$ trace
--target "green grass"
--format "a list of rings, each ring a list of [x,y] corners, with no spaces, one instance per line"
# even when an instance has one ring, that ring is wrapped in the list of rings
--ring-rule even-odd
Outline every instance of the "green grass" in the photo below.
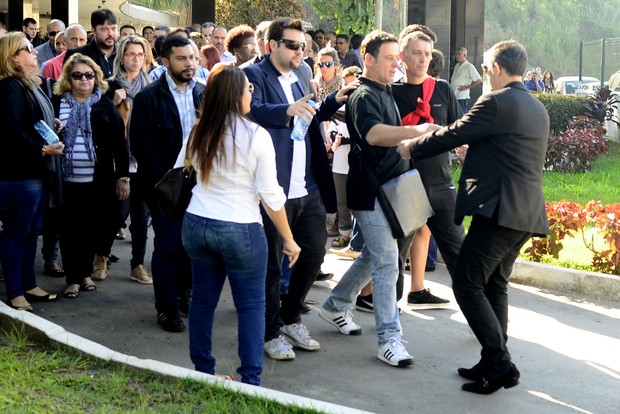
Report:
[[[599,200],[604,204],[614,204],[620,202],[620,155],[620,145],[612,144],[608,153],[596,160],[591,171],[578,174],[562,174],[554,172],[544,172],[543,179],[543,189],[547,203],[555,201],[566,200],[579,203],[583,206],[591,200]],[[591,264],[593,254],[584,246],[581,234],[577,234],[575,238],[565,238],[564,247],[557,259],[550,257],[543,258],[542,263],[582,270],[595,271]],[[602,248],[604,245],[599,233],[594,233],[597,247]],[[453,179],[457,184],[461,170],[458,168],[453,170]],[[471,221],[470,217],[465,217],[464,226],[468,228]],[[528,260],[527,256],[521,253],[520,258]],[[527,242],[522,251],[529,246]],[[588,237],[593,236],[590,232]]]
[[[10,332],[0,331],[0,369],[2,373],[2,391],[0,395],[0,412],[21,413],[119,413],[232,413],[263,414],[280,413],[311,414],[317,411],[279,404],[271,401],[238,393],[219,386],[191,380],[169,379],[152,373],[130,370],[121,365],[75,355],[67,351],[50,349],[28,340],[23,332]]]

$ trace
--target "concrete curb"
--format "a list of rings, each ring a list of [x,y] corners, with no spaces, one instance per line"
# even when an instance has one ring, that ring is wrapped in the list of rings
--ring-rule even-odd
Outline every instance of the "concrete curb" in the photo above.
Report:
[[[568,291],[594,298],[608,299],[613,300],[620,300],[620,277],[598,273],[570,269],[517,259],[510,280],[512,283],[522,284],[552,290]]]
[[[220,386],[251,396],[255,396],[278,402],[285,405],[294,405],[299,407],[308,408],[327,413],[342,414],[364,414],[368,412],[283,392],[249,385],[238,382],[219,379],[214,376],[151,359],[143,359],[117,352],[97,343],[66,331],[64,328],[34,314],[27,312],[14,310],[0,301],[0,326],[6,329],[12,329],[21,324],[29,336],[39,341],[46,342],[51,342],[61,347],[68,347],[95,358],[118,363],[140,370],[155,372],[164,376],[176,378],[188,378],[209,383],[215,383]]]

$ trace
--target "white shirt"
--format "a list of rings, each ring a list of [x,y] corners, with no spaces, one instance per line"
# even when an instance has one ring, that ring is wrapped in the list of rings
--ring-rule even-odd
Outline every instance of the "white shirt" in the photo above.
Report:
[[[288,197],[290,199],[302,198],[308,194],[306,187],[305,177],[306,169],[306,145],[305,140],[301,141],[297,141],[293,140],[293,155],[289,188]],[[298,77],[292,71],[287,75],[280,75],[278,79],[283,89],[289,103],[289,104],[293,104],[295,101],[292,90],[292,84],[298,81]]]
[[[470,97],[470,90],[466,89],[461,91],[458,90],[458,86],[465,86],[481,79],[479,74],[473,65],[468,61],[466,61],[461,64],[457,63],[455,66],[450,84],[458,100],[469,99]]]
[[[265,129],[237,115],[233,121],[235,127],[227,129],[224,144],[227,158],[221,162],[215,161],[207,186],[203,182],[197,162],[193,159],[193,164],[197,171],[197,182],[187,211],[198,216],[237,223],[262,223],[259,205],[259,196],[273,211],[283,208],[286,198],[283,189],[278,183],[274,149],[271,137]],[[235,131],[234,144],[232,131]],[[233,153],[233,145],[237,147]]]
[[[350,150],[350,144],[341,145],[334,151],[332,170],[333,173],[342,174],[347,175],[349,170],[348,157]],[[340,133],[343,138],[350,138],[346,122],[342,121],[331,121],[330,120],[327,133],[329,138],[332,132]],[[344,112],[344,105],[338,110]]]

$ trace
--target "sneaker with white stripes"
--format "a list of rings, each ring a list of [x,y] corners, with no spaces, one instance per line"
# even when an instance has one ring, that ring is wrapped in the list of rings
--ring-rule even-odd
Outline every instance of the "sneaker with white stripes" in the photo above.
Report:
[[[402,342],[395,338],[390,338],[390,340],[379,347],[377,358],[390,365],[400,367],[405,367],[413,364],[414,360],[413,356],[409,355]]]
[[[306,327],[301,323],[292,323],[294,324],[284,325],[281,329],[282,333],[288,337],[291,341],[293,346],[303,349],[307,350],[312,351],[320,349],[320,345],[318,341],[314,340],[310,335]]]
[[[351,313],[348,309],[343,312],[331,312],[322,307],[320,311],[319,316],[324,320],[337,328],[342,334],[347,335],[361,335],[362,331],[361,327],[353,322]]]

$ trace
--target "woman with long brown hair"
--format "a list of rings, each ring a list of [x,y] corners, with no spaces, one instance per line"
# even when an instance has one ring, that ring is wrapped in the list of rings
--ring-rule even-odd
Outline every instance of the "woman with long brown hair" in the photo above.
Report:
[[[232,66],[219,66],[211,74],[203,101],[202,114],[189,139],[188,154],[197,173],[197,183],[183,222],[183,244],[191,260],[193,279],[193,293],[189,311],[190,356],[197,370],[211,374],[215,374],[215,359],[212,355],[212,330],[215,311],[224,281],[228,277],[238,315],[239,354],[242,364],[237,371],[244,383],[259,385],[262,369],[265,320],[265,282],[267,267],[267,245],[259,205],[259,201],[284,240],[284,251],[293,265],[296,261],[301,250],[294,240],[286,218],[284,207],[286,197],[276,178],[275,150],[268,132],[248,119],[253,89],[242,70]]]

